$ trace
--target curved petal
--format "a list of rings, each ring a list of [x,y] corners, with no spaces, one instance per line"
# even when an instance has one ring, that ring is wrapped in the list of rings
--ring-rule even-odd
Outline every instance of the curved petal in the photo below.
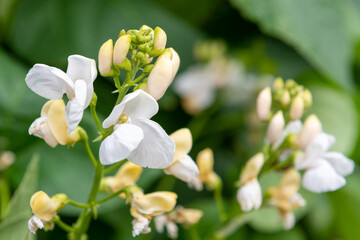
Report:
[[[288,135],[292,134],[296,134],[300,133],[300,132],[302,128],[302,122],[299,120],[295,120],[297,121],[292,121],[288,123],[282,133],[280,138],[274,143],[273,149],[277,149],[283,142]]]
[[[187,128],[182,128],[171,134],[170,137],[174,140],[175,144],[176,147],[174,156],[174,160],[178,159],[184,156],[189,153],[192,147],[192,136],[190,130]]]
[[[142,167],[157,168],[164,168],[168,166],[173,159],[174,154],[175,150],[175,145],[174,141],[170,138],[160,125],[153,121],[143,118],[138,118],[131,122],[143,130],[144,134],[144,139],[134,151],[129,155],[128,160]]]
[[[328,152],[323,155],[323,157],[330,163],[337,173],[343,176],[346,176],[352,173],[354,170],[355,165],[353,161],[345,156],[345,155],[339,152]]]
[[[97,73],[95,60],[81,56],[82,55],[72,55],[68,57],[68,63],[67,74],[71,79],[74,82],[79,79],[85,80],[84,81],[88,84],[93,84],[93,81],[96,79]]]
[[[141,90],[138,90],[126,95],[120,104],[116,105],[108,117],[104,120],[103,124],[102,124],[104,128],[108,128],[116,124],[121,114],[127,115],[130,119],[134,119],[139,117],[149,119],[157,113],[159,108],[158,104],[155,99],[145,92]]]
[[[144,136],[142,129],[134,125],[124,123],[126,124],[115,125],[115,131],[102,142],[100,148],[99,152],[100,158],[100,162],[104,165],[112,164],[119,161],[123,160],[128,157],[131,152],[138,147],[139,143],[143,140]]]
[[[322,159],[318,161],[317,166],[306,171],[303,176],[303,187],[312,192],[319,193],[331,191],[334,191],[340,188],[346,184],[346,180],[341,175],[337,174],[333,167],[325,160]]]
[[[325,152],[334,144],[336,139],[335,138],[334,136],[321,132],[315,138],[308,146],[306,149],[306,154],[311,158],[322,155]]]
[[[243,211],[249,211],[253,209],[258,209],[261,205],[262,201],[262,197],[261,188],[257,179],[255,179],[240,187],[237,193],[237,199]]]
[[[199,174],[199,170],[197,165],[189,155],[186,155],[181,158],[173,161],[170,166],[164,169],[164,172],[169,175],[172,175],[185,182],[191,183]]]
[[[40,96],[49,99],[61,99],[64,93],[66,93],[71,96],[73,92],[74,84],[71,80],[69,76],[58,68],[52,67],[42,64],[35,64],[29,71],[25,79],[26,83],[31,90]]]
[[[75,83],[75,98],[67,103],[65,114],[65,116],[68,126],[68,134],[69,134],[77,127],[81,120],[83,116],[83,112],[85,108],[85,104],[87,95],[87,86],[85,81],[81,80],[77,80]]]
[[[30,135],[33,135],[43,139],[49,146],[53,147],[53,148],[57,146],[58,142],[57,140],[51,131],[51,130],[48,123],[47,118],[43,117],[39,117],[41,118],[37,118],[30,126],[28,131]]]

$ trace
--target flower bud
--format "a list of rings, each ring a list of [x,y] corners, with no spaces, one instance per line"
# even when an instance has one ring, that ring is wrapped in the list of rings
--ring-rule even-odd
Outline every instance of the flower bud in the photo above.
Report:
[[[311,92],[307,89],[305,89],[302,94],[303,99],[305,107],[306,108],[308,108],[312,106],[312,96]]]
[[[67,133],[68,131],[67,123],[65,117],[65,105],[62,99],[58,100],[51,100],[46,103],[43,107],[41,111],[41,117],[35,120],[32,124],[29,129],[29,134],[44,139],[46,143],[52,147],[54,147],[58,144],[65,145],[71,145],[76,142],[82,140],[78,132],[78,128],[69,134]]]
[[[174,65],[172,61],[172,55],[171,51],[165,51],[157,60],[153,69],[149,75],[148,80],[147,90],[149,94],[155,98],[157,100],[159,100],[164,94],[168,87],[171,83],[173,79],[173,71]]]
[[[304,102],[301,94],[298,94],[293,100],[290,109],[290,119],[293,120],[297,120],[301,118],[304,112]]]
[[[142,25],[140,28],[140,30],[144,30],[142,31],[147,30],[153,30],[153,29],[146,25]]]
[[[278,111],[273,117],[270,122],[268,128],[267,133],[267,137],[270,143],[274,143],[280,138],[285,125],[285,122],[284,117],[282,111]]]
[[[242,171],[240,179],[240,183],[243,185],[256,178],[262,167],[264,163],[264,154],[262,153],[258,153],[249,159],[245,166],[243,171]]]
[[[172,57],[171,59],[173,67],[172,70],[173,70],[172,73],[172,78],[171,82],[173,80],[179,68],[180,64],[180,58],[177,52],[172,48],[170,48],[171,54],[172,52]]]
[[[131,36],[129,35],[124,35],[120,37],[119,37],[115,44],[114,49],[113,55],[113,59],[112,59],[115,66],[120,67],[122,67],[124,59],[125,59],[129,50],[131,41]]]
[[[261,121],[265,121],[268,120],[271,108],[272,101],[271,90],[269,87],[267,87],[260,92],[257,98],[257,113],[258,117]]]
[[[154,31],[154,49],[165,49],[166,44],[167,40],[167,36],[164,30],[159,27],[156,27]]]
[[[49,198],[49,197],[46,193],[42,191],[39,191],[32,195],[30,202],[30,205],[35,216],[45,221],[50,221],[56,214],[58,210],[62,207],[63,203],[63,202],[55,198]]]
[[[321,131],[322,128],[321,123],[318,118],[314,115],[311,115],[305,120],[304,125],[300,133],[299,134],[297,144],[301,149],[305,149],[315,138]]]
[[[174,140],[176,148],[175,149],[174,159],[178,159],[189,153],[192,147],[192,136],[190,130],[187,128],[184,128],[180,129],[171,134],[170,137]]]
[[[3,151],[5,152],[1,153],[0,158],[0,171],[3,170],[7,169],[10,166],[14,163],[15,159],[15,154],[13,152],[9,151]]]
[[[211,190],[214,189],[217,185],[221,183],[221,180],[217,174],[213,171],[214,160],[213,151],[209,148],[207,148],[202,151],[198,153],[196,160],[199,170],[199,174],[198,178]]]
[[[134,206],[140,213],[154,216],[162,214],[170,211],[174,208],[176,204],[177,194],[176,194],[172,192],[161,191],[157,191],[159,192],[155,192],[148,194],[144,194],[140,192],[136,193],[133,198],[132,202],[132,206]]]
[[[176,214],[175,221],[180,224],[182,224],[186,227],[188,227],[195,224],[199,222],[200,218],[203,216],[203,212],[201,210],[195,209],[185,208],[181,207],[177,207],[176,210]]]
[[[276,91],[282,90],[284,87],[284,83],[282,78],[281,77],[277,77],[279,78],[276,78],[273,84],[273,90]]]
[[[296,169],[292,168],[289,168],[285,173],[281,179],[279,185],[275,189],[272,194],[274,198],[286,200],[288,202],[297,192],[300,186],[300,182],[301,178],[300,174]]]
[[[114,73],[112,69],[113,59],[113,41],[110,39],[104,43],[100,48],[98,56],[98,66],[100,74],[105,77],[110,76],[112,76]]]
[[[290,95],[288,90],[285,90],[283,93],[283,94],[280,101],[282,106],[285,107],[290,103],[291,99]]]

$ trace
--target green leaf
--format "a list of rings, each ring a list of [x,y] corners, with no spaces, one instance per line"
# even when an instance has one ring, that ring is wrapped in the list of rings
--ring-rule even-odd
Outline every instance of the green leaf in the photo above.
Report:
[[[308,0],[299,1],[295,0],[232,0],[232,4],[242,12],[248,18],[258,23],[260,27],[265,33],[278,38],[291,45],[321,72],[333,79],[337,83],[344,87],[350,88],[353,84],[351,77],[351,67],[352,53],[355,41],[355,31],[354,22],[356,14],[353,6],[353,2],[349,0],[320,0],[316,1]]]
[[[0,225],[0,239],[15,240],[24,239],[28,231],[28,227],[27,222],[32,215],[29,204],[31,196],[36,191],[38,180],[38,168],[39,158],[38,156],[34,156],[28,166],[25,174],[9,205],[9,210],[6,216],[3,220]]]

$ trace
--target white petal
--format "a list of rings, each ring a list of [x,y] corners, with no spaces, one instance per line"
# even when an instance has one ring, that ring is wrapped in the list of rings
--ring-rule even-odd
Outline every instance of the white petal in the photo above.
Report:
[[[144,138],[137,148],[129,155],[128,160],[142,167],[157,168],[165,168],[170,164],[173,159],[174,154],[175,150],[175,145],[174,141],[170,138],[161,126],[155,122],[144,118],[138,118],[131,122],[136,125],[142,129],[144,133]]]
[[[330,191],[334,191],[340,188],[346,184],[346,180],[341,175],[337,174],[333,167],[325,160],[318,160],[318,163],[316,167],[309,169],[304,173],[302,182],[304,187],[310,191],[317,193],[327,192]]]
[[[199,176],[199,171],[198,167],[191,157],[189,155],[185,155],[179,159],[175,160],[174,161],[170,166],[164,169],[164,172],[169,175],[172,175],[185,182],[192,182],[193,179],[197,178],[198,174]]]
[[[323,157],[330,163],[337,173],[343,176],[346,176],[352,173],[354,170],[355,165],[353,161],[345,156],[345,155],[339,152],[328,152],[323,155]]]
[[[240,187],[237,193],[237,199],[243,211],[249,211],[253,209],[257,209],[261,206],[262,200],[261,188],[259,182],[255,179],[251,181]]]
[[[39,218],[35,216],[33,216],[29,219],[28,223],[28,227],[31,233],[35,234],[38,228],[42,229],[44,226],[43,221]]]
[[[287,212],[284,216],[284,228],[285,230],[289,230],[295,226],[296,220],[295,215],[291,212]]]
[[[133,119],[140,117],[149,119],[157,113],[159,108],[157,101],[147,93],[141,90],[137,90],[137,91],[127,94],[121,102],[121,103],[115,106],[108,118],[104,120],[103,124],[102,124],[104,128],[108,128],[116,124],[121,114],[124,114]]]
[[[47,121],[47,118],[43,117],[39,117],[41,118],[37,118],[30,126],[28,131],[30,135],[33,135],[38,137],[44,139],[47,144],[52,147],[56,147],[58,143],[58,142],[55,137],[51,131]]]
[[[310,156],[307,154],[303,152],[299,152],[296,154],[295,161],[295,168],[299,170],[301,170],[315,167],[316,165],[317,167],[317,163],[321,158],[318,156]]]
[[[134,219],[132,222],[133,227],[132,236],[135,237],[141,234],[146,234],[152,231],[151,230],[150,226],[149,228],[150,220],[144,217],[145,218],[138,219]]]
[[[322,155],[325,152],[334,144],[336,139],[335,138],[334,136],[321,132],[315,138],[308,146],[306,149],[306,153],[309,157],[313,158],[313,157]]]
[[[275,143],[273,148],[276,149],[280,146],[288,135],[293,134],[298,134],[301,130],[302,126],[302,122],[299,120],[295,121],[292,121],[288,123],[282,133],[281,137]]]
[[[96,79],[97,73],[95,60],[78,55],[72,55],[68,57],[68,63],[67,74],[72,80],[74,82],[79,79],[85,80],[84,81],[88,84],[86,85],[90,84],[92,85],[94,80]]]
[[[169,222],[168,221],[166,225],[167,233],[168,237],[172,239],[177,239],[178,237],[178,228],[176,224],[174,222],[170,221]]]
[[[139,143],[143,140],[144,136],[142,129],[134,125],[125,123],[126,124],[115,125],[115,131],[102,142],[100,148],[99,152],[100,158],[100,162],[104,165],[112,164],[118,162],[127,158],[132,151],[139,146]]]
[[[58,68],[52,67],[42,64],[35,64],[30,70],[26,76],[25,80],[27,85],[31,90],[40,96],[49,99],[61,99],[64,93],[67,93],[68,95],[72,95],[74,84],[71,80],[69,76]]]
[[[203,184],[201,180],[197,177],[195,178],[194,178],[189,182],[188,183],[188,187],[196,190],[197,191],[202,191],[203,189]]]
[[[166,216],[164,215],[159,215],[154,218],[154,219],[156,231],[159,233],[163,233],[164,232],[164,228],[166,224],[166,223],[168,220]]]
[[[87,95],[87,86],[85,81],[81,80],[77,80],[75,83],[75,98],[68,102],[65,111],[65,116],[68,126],[68,134],[69,134],[77,127],[81,120],[83,116],[83,112],[85,108],[85,106]]]

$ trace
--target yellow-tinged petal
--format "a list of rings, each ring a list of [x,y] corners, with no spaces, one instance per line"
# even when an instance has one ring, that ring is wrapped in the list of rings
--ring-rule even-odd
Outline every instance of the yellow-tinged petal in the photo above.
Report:
[[[148,194],[143,194],[140,192],[134,195],[132,202],[132,206],[134,206],[140,213],[155,216],[155,215],[159,215],[170,211],[174,208],[176,204],[177,194],[176,194],[172,192],[158,191],[160,192],[155,192]]]
[[[241,174],[240,181],[241,184],[245,184],[250,181],[257,177],[257,176],[261,169],[264,163],[264,155],[263,153],[259,153],[255,155],[250,159],[249,159],[244,168],[244,169]]]
[[[301,177],[299,173],[296,169],[292,168],[286,171],[281,180],[275,192],[275,197],[281,199],[288,201],[293,197],[298,190],[300,186],[300,183]]]
[[[78,131],[76,130],[69,134],[67,134],[67,130],[68,128],[67,123],[65,117],[65,105],[62,99],[58,100],[51,100],[46,103],[43,107],[41,114],[41,116],[45,116],[47,117],[48,125],[52,133],[58,142],[63,145],[70,144],[72,144],[80,140],[80,137]]]
[[[174,140],[176,148],[175,151],[174,157],[174,161],[184,156],[189,153],[192,147],[192,136],[190,130],[187,128],[182,128],[171,134],[170,137]]]
[[[61,207],[61,201],[57,199],[50,198],[46,193],[42,191],[39,191],[32,195],[30,202],[30,205],[35,216],[39,217],[41,219],[46,221],[50,221],[56,214],[57,210]]]
[[[102,76],[112,76],[113,74],[112,66],[113,62],[113,52],[114,50],[113,43],[112,39],[110,39],[104,43],[100,48],[98,56],[98,65],[99,71]]]
[[[199,168],[200,173],[199,174],[199,178],[204,182],[206,182],[206,180],[208,177],[213,171],[214,159],[213,152],[210,148],[206,148],[197,155],[196,161]]]
[[[203,215],[203,212],[200,210],[196,209],[192,209],[188,208],[188,209],[181,207],[177,207],[176,211],[177,213],[175,221],[178,223],[183,224],[186,226],[189,226],[198,223],[200,219]]]
[[[120,37],[119,38],[116,42],[114,47],[113,58],[113,62],[116,66],[120,66],[122,65],[124,60],[126,57],[130,47],[131,40],[131,36],[129,35],[124,35]]]
[[[154,31],[154,49],[165,49],[166,44],[167,40],[167,36],[164,30],[159,27],[156,27]]]

